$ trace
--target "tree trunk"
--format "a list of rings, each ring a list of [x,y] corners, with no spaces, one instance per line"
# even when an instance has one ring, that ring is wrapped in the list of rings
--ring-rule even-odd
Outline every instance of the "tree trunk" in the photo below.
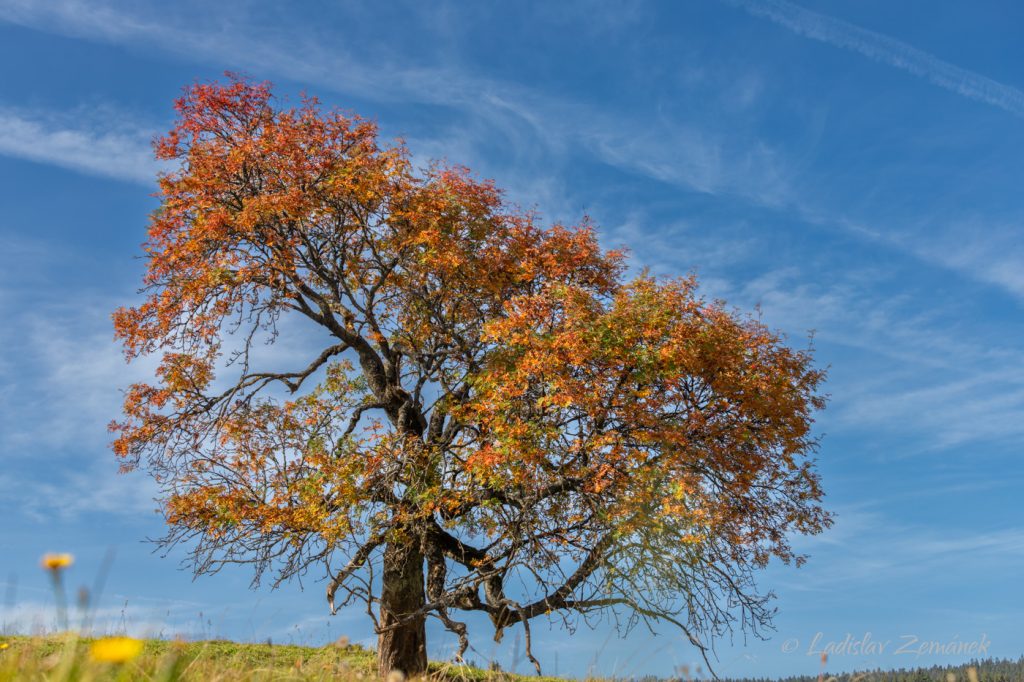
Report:
[[[422,609],[425,603],[424,582],[424,559],[417,542],[410,539],[406,542],[391,542],[385,547],[380,614],[380,631],[378,641],[378,659],[381,678],[385,680],[391,671],[400,671],[408,677],[422,674],[427,670],[425,615],[408,616]]]

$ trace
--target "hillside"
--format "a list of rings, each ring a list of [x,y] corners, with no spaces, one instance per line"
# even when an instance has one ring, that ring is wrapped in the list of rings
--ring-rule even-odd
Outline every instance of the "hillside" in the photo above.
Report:
[[[43,679],[47,682],[85,682],[145,680],[149,682],[196,681],[210,682],[242,680],[289,680],[305,682],[333,680],[344,682],[375,679],[375,655],[373,651],[343,641],[320,648],[294,645],[241,643],[221,640],[188,642],[161,640],[98,639],[51,635],[42,637],[0,636],[0,682]],[[957,666],[939,666],[889,671],[874,671],[779,678],[720,678],[724,682],[1024,682],[1024,661],[1023,657],[1017,661],[988,659]],[[436,662],[431,664],[432,678],[439,681],[494,682],[559,682],[559,678],[526,676]],[[641,678],[640,682],[662,682],[656,678]]]
[[[292,645],[240,643],[222,640],[190,642],[159,640],[143,640],[79,638],[74,636],[0,636],[0,682],[32,680],[88,682],[142,680],[150,682],[194,681],[210,682],[242,680],[347,681],[375,679],[375,653],[356,645],[342,643],[318,648]],[[445,663],[431,663],[432,676],[439,680],[516,680],[524,677]],[[531,677],[531,680],[555,679]]]

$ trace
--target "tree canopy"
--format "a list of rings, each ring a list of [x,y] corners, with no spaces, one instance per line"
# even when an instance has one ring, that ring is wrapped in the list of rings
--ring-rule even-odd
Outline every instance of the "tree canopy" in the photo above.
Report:
[[[279,582],[313,570],[326,577],[330,608],[363,601],[379,635],[381,671],[421,672],[426,666],[424,619],[435,616],[467,646],[461,612],[484,612],[500,634],[534,619],[560,617],[571,627],[591,614],[613,609],[628,627],[639,621],[668,623],[703,650],[734,624],[754,631],[770,622],[772,608],[752,578],[772,557],[800,563],[789,542],[793,534],[816,534],[830,524],[814,462],[813,413],[823,406],[822,374],[807,351],[795,350],[759,322],[699,296],[694,278],[628,277],[624,252],[603,250],[590,223],[544,227],[537,215],[508,204],[492,182],[477,180],[467,169],[438,164],[416,169],[403,143],[383,143],[373,122],[322,107],[313,97],[289,108],[264,84],[235,78],[186,88],[174,128],[155,143],[156,155],[175,167],[159,178],[159,205],[150,219],[143,301],[115,312],[115,328],[128,357],[160,356],[155,381],[128,388],[113,447],[126,469],[144,465],[160,482],[168,545],[184,543],[199,574],[243,562]],[[303,329],[316,349],[305,357],[262,350],[284,327]]]

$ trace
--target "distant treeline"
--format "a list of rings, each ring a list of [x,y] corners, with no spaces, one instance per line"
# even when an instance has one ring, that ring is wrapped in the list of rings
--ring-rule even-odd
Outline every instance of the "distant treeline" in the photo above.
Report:
[[[948,682],[952,680],[961,682],[1007,682],[1024,682],[1024,656],[1017,660],[1003,659],[985,659],[954,666],[935,666],[924,668],[864,671],[843,673],[833,673],[827,671],[823,674],[793,676],[782,678],[752,677],[738,678],[718,678],[722,682],[899,682]],[[637,682],[654,682],[654,678],[641,679]],[[974,669],[975,676],[969,676],[970,668]],[[684,677],[673,678],[678,681],[688,679]]]

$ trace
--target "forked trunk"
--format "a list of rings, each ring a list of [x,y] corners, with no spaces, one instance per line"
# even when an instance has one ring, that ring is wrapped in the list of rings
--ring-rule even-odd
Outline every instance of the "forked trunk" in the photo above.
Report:
[[[385,547],[383,566],[383,582],[380,611],[380,632],[378,640],[379,671],[382,679],[386,679],[392,671],[400,671],[409,677],[424,673],[427,669],[425,617],[422,613],[414,616],[425,605],[424,580],[424,558],[415,542],[400,543],[392,542]]]

